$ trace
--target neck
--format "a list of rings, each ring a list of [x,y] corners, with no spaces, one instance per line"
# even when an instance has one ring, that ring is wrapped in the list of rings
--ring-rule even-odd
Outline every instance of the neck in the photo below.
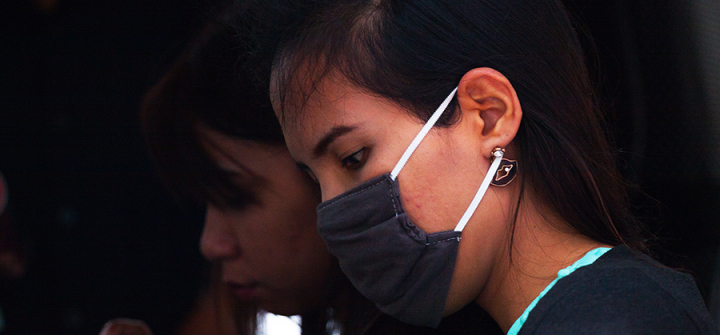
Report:
[[[530,304],[557,276],[558,271],[571,265],[591,250],[600,247],[606,246],[580,234],[562,230],[558,227],[569,227],[561,219],[548,215],[544,215],[535,210],[529,210],[525,208],[519,213],[512,245],[501,253],[487,284],[475,301],[489,313],[505,333]]]

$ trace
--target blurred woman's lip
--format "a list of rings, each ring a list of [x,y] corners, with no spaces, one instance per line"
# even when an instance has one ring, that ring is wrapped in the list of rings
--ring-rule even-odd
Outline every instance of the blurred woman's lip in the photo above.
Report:
[[[254,283],[248,283],[244,284],[232,282],[227,283],[230,288],[240,299],[245,300],[251,300],[257,296],[257,288],[258,284],[253,282]]]

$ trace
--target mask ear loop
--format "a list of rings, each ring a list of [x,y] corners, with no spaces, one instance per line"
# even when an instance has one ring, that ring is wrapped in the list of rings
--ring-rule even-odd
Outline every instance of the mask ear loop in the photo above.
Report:
[[[457,86],[446,98],[415,137],[391,172],[390,176],[392,180],[396,180],[398,175],[408,161],[410,157],[414,152],[422,141],[442,115],[458,90]],[[493,155],[494,159],[475,196],[454,230],[455,231],[462,231],[474,213],[487,190],[494,176],[491,172],[496,171],[501,163],[504,152],[503,150],[494,150]]]
[[[492,154],[494,159],[476,194],[471,203],[455,228],[454,231],[461,232],[464,228],[474,213],[485,194],[491,182],[494,177],[494,171],[497,171],[501,163],[504,152],[504,150],[494,150]]]
[[[413,153],[430,130],[444,112],[458,89],[457,86],[446,98],[443,102],[433,114],[413,140],[391,172],[390,176],[394,181]]]

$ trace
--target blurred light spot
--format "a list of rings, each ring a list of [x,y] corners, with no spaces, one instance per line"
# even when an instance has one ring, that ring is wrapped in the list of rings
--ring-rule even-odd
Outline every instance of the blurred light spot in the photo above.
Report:
[[[301,335],[301,329],[300,325],[301,319],[299,316],[293,316],[289,317],[281,316],[269,313],[258,314],[258,335]]]

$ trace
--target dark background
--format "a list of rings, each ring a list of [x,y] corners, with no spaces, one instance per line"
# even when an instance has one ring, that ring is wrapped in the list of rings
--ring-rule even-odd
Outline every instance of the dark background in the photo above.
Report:
[[[158,335],[172,333],[190,309],[207,271],[197,248],[202,216],[200,210],[177,207],[155,174],[139,128],[138,107],[144,93],[166,69],[204,19],[213,16],[209,0],[24,0],[0,0],[0,170],[4,173],[10,188],[9,214],[27,262],[27,272],[18,279],[0,279],[0,303],[7,322],[6,334],[96,334],[107,319],[123,316],[145,319]],[[652,242],[656,256],[671,265],[692,271],[717,320],[720,314],[720,279],[718,249],[720,234],[720,10],[716,0],[670,1],[566,0],[589,52],[588,62],[599,87],[599,99],[607,110],[619,150],[622,173],[639,188],[631,193],[636,212],[658,238]]]

